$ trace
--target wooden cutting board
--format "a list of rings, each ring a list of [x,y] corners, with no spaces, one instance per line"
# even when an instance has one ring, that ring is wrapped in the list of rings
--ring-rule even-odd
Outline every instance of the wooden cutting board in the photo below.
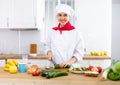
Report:
[[[52,68],[48,69],[45,68],[44,70],[49,70],[60,71],[67,71],[68,73],[69,69],[70,68],[64,68],[56,69]]]

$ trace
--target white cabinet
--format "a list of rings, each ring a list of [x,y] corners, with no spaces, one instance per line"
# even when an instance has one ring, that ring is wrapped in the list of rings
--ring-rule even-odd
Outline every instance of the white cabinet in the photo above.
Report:
[[[11,0],[9,7],[9,28],[17,28],[15,29],[19,28],[23,29],[21,28],[36,28],[37,25],[36,22],[37,24],[36,20],[37,22],[36,17],[36,11],[37,9],[36,0]]]
[[[0,0],[0,30],[1,28],[20,29],[35,29],[40,28],[40,29],[42,28],[43,30],[44,26],[44,13],[45,5],[44,7],[45,1],[46,0]]]
[[[3,29],[8,28],[8,1],[10,0],[0,0],[0,29]]]

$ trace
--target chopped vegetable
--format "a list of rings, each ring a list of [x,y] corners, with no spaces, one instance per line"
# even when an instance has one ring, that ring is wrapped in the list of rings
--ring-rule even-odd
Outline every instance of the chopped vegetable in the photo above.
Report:
[[[77,67],[73,69],[75,70],[73,71],[82,71],[82,69]]]
[[[68,65],[64,68],[70,68],[70,65]]]
[[[60,64],[55,64],[54,67],[55,69],[59,69],[60,68]]]
[[[80,68],[84,71],[87,71],[89,69],[86,67],[82,67]]]
[[[95,66],[89,66],[88,69],[90,70]]]
[[[54,68],[57,69],[61,68],[60,65],[61,64],[56,64],[55,63]],[[70,65],[68,65],[64,68],[70,68]]]

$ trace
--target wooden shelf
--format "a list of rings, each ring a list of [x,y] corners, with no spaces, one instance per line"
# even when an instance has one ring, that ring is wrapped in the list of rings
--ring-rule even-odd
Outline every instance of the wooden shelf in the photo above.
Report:
[[[110,60],[111,58],[112,57],[106,56],[97,56],[85,55],[83,58],[83,60]],[[0,60],[5,59],[22,59],[22,55],[16,54],[0,54]],[[48,58],[44,55],[38,55],[34,57],[28,56],[28,59],[46,59]]]
[[[85,56],[84,55],[83,60],[110,60],[112,58],[108,56]]]
[[[22,59],[22,55],[18,54],[0,54],[0,58],[1,60],[4,59]],[[46,59],[48,58],[44,55],[38,55],[34,57],[28,56],[28,59]]]

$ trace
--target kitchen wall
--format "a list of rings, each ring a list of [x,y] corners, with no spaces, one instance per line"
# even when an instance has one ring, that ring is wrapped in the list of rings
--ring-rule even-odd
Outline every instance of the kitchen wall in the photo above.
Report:
[[[84,39],[85,41],[86,53],[90,53],[90,51],[108,51],[110,57],[111,55],[111,0],[76,0],[75,7],[77,19],[76,22],[76,27],[80,29],[80,30],[83,34]]]
[[[6,30],[0,30],[0,54],[3,53],[18,53],[18,32],[14,31]]]
[[[38,54],[43,53],[42,48],[43,50],[42,46],[43,48],[43,44],[44,43],[40,42],[41,36],[40,37],[41,32],[40,30],[36,30],[30,31],[31,30],[23,31],[18,32],[20,31],[12,31],[8,29],[0,29],[0,54],[29,54],[30,44],[32,43],[36,43],[38,47]],[[43,67],[49,64],[50,63],[45,61],[47,60],[36,60],[32,61],[34,60],[29,60],[29,62],[28,66],[30,66],[32,64],[36,64],[41,67]],[[1,66],[3,67],[5,63],[5,60],[0,60],[0,66]],[[19,62],[22,60],[18,60]]]
[[[119,39],[120,33],[120,0],[113,0],[112,9],[112,57],[113,59],[117,59],[120,60],[120,45],[119,47],[120,41],[120,37]]]
[[[0,30],[0,54],[3,53],[12,54],[10,53],[16,54],[20,54],[18,53],[23,54],[29,54],[29,50],[30,46],[31,43],[35,43],[38,44],[38,53],[40,53],[40,44],[41,46],[40,37],[40,32],[39,30],[31,31],[27,30],[29,31],[20,31],[20,37],[19,35],[19,31],[4,30]],[[19,47],[20,45],[20,49]]]

